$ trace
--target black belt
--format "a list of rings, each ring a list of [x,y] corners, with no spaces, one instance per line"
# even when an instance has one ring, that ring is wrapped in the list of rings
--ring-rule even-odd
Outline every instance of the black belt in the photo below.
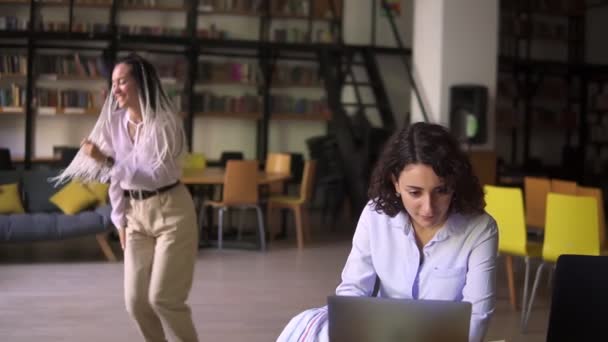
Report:
[[[154,196],[167,191],[171,189],[180,184],[179,180],[176,182],[171,184],[157,189],[152,191],[144,190],[124,190],[124,195],[133,199],[139,200],[143,200]]]

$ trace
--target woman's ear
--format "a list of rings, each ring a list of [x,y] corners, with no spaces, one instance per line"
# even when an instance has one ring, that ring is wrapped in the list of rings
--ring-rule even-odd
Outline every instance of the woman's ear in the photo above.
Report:
[[[391,175],[391,182],[393,183],[395,190],[396,193],[400,193],[399,185],[398,180],[394,175]]]

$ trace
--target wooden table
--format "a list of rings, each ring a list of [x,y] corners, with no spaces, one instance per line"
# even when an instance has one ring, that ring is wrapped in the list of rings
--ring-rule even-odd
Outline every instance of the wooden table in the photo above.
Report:
[[[202,169],[184,169],[181,179],[181,183],[188,185],[220,185],[224,183],[225,173],[225,169],[220,167],[209,167]],[[277,173],[268,173],[264,171],[259,171],[258,176],[258,185],[265,185],[276,182],[280,182],[288,180],[291,176],[289,174]]]
[[[202,169],[184,169],[182,173],[181,182],[186,185],[190,186],[211,185],[220,185],[224,184],[225,174],[225,168],[219,167],[209,167]],[[258,171],[258,185],[262,186],[266,186],[272,183],[288,181],[291,177],[290,174],[278,173],[270,173],[263,171]],[[213,246],[209,240],[208,233],[201,225],[201,235],[199,243],[199,247],[209,246]],[[229,240],[224,242],[225,245],[229,247],[245,248],[249,249],[252,248],[251,244],[235,243],[237,244],[232,245]],[[208,206],[206,216],[210,227],[213,227],[213,222],[212,208]],[[197,208],[197,212],[200,212],[201,208]],[[200,201],[199,205],[203,203]]]

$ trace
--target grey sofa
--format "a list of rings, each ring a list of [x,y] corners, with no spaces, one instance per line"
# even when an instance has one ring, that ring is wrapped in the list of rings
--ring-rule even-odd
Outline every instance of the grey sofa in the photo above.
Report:
[[[55,188],[47,179],[57,174],[57,170],[29,170],[27,171],[0,171],[0,184],[20,183],[22,203],[26,212],[25,214],[0,215],[0,243],[27,242],[37,241],[58,240],[88,235],[95,236],[98,243],[105,257],[110,261],[116,261],[116,258],[108,242],[108,235],[114,229],[110,219],[111,209],[109,205],[89,209],[74,215],[65,215],[48,199],[62,187]]]

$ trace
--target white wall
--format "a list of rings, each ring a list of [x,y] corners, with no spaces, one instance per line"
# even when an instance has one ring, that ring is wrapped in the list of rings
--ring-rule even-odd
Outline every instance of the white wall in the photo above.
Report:
[[[483,85],[488,88],[488,143],[476,147],[486,149],[492,149],[494,145],[494,105],[496,90],[498,16],[498,1],[478,0],[419,0],[415,3],[414,42],[413,50],[415,71],[418,78],[421,92],[427,106],[430,121],[449,127],[449,88],[457,84],[472,84]],[[413,122],[422,120],[421,112],[412,97]]]
[[[239,151],[243,152],[246,159],[255,159],[256,155],[256,121],[251,120],[229,119],[202,117],[195,117],[193,127],[193,152],[203,152],[207,158],[213,160],[218,160],[223,151]]]
[[[9,148],[12,156],[23,157],[25,154],[25,115],[21,114],[6,114],[2,113],[0,116],[0,147],[5,148]]]
[[[442,118],[441,123],[449,122],[449,90],[451,86],[458,84],[474,84],[486,86],[488,90],[487,119],[488,140],[486,144],[477,146],[482,149],[493,149],[495,132],[494,120],[496,92],[498,35],[498,0],[451,0],[445,1],[444,10],[445,15],[444,38],[444,51],[443,68],[444,74],[441,107]]]
[[[408,80],[406,69],[401,56],[379,56],[378,61],[381,74],[395,120],[397,129],[403,127],[411,112],[410,99],[411,86]]]
[[[327,134],[327,122],[303,121],[271,121],[269,129],[268,152],[280,152],[301,153],[305,158],[309,158],[309,152],[306,143],[306,139],[316,136],[322,136]]]
[[[442,108],[441,102],[443,89],[442,84],[443,65],[442,61],[443,48],[444,4],[444,0],[417,0],[414,4],[414,14],[412,47],[413,59],[411,64],[413,73],[429,119],[432,122],[440,123],[448,120],[441,118]],[[412,93],[411,105],[412,109],[411,122],[423,121],[423,116],[416,99]]]

